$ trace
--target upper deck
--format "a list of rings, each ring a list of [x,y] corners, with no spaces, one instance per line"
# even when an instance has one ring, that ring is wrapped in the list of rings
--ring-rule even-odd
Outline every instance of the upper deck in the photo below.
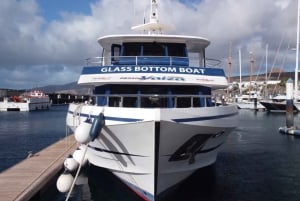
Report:
[[[78,83],[97,86],[107,84],[136,84],[145,85],[149,84],[156,85],[200,85],[215,88],[223,88],[227,87],[227,81],[223,69],[216,67],[218,66],[209,67],[205,55],[205,49],[209,44],[209,40],[198,37],[170,35],[112,35],[104,37],[98,39],[99,44],[103,47],[102,57],[91,58],[87,59],[87,64],[83,69]],[[215,62],[210,64],[219,64]]]
[[[124,43],[154,43],[152,42],[161,43],[181,43],[186,44],[188,51],[193,52],[198,52],[201,50],[205,49],[210,43],[208,39],[200,37],[193,36],[177,35],[169,35],[153,34],[149,35],[139,34],[134,34],[130,35],[110,35],[98,38],[98,43],[105,49],[110,49],[112,43],[113,44],[117,44],[121,45]]]

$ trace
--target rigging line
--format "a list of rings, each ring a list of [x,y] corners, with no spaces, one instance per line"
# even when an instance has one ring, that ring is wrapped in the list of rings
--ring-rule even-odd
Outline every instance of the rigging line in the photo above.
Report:
[[[258,72],[256,74],[255,81],[256,83],[259,76],[261,70],[262,64],[263,66],[263,61],[265,60],[261,59],[259,66]]]
[[[277,58],[278,55],[283,41],[284,37],[285,34],[283,33],[281,37],[281,39],[278,47],[276,53],[275,58],[274,58],[272,66],[267,80],[268,82],[270,78],[274,67],[276,62]]]
[[[288,54],[288,52],[290,48],[290,44],[291,40],[289,39],[287,48],[286,49],[284,56],[282,60],[281,66],[280,70],[278,74],[277,80],[279,80],[280,77],[282,72],[283,72],[284,65]],[[278,84],[277,83],[273,89],[273,94],[274,94],[277,88]]]

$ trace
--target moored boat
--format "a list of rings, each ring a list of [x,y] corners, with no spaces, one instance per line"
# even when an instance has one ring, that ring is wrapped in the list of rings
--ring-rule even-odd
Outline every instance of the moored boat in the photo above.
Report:
[[[261,104],[265,107],[267,111],[272,112],[286,112],[286,95],[279,94],[269,99],[264,99],[260,101],[260,105]],[[297,102],[296,101],[293,105],[293,108],[294,112],[298,112],[298,110],[296,106],[297,104]]]
[[[43,92],[39,90],[34,90],[27,92],[19,96],[5,97],[0,102],[0,111],[27,111],[42,110],[46,110],[50,108],[51,104],[50,100],[48,95],[47,95]]]
[[[210,43],[207,39],[195,36],[167,35],[161,33],[167,26],[159,23],[157,17],[157,1],[151,0],[151,7],[150,22],[133,28],[137,30],[148,31],[148,34],[109,35],[99,38],[98,42],[103,48],[102,57],[88,59],[88,64],[83,69],[77,84],[92,86],[94,90],[93,102],[86,104],[70,104],[67,115],[67,126],[74,131],[76,140],[82,144],[79,149],[85,154],[89,163],[99,167],[106,168],[137,193],[146,200],[158,200],[161,194],[188,177],[198,169],[215,163],[218,151],[231,131],[237,126],[235,121],[238,111],[236,105],[224,105],[216,106],[212,100],[212,91],[216,89],[224,89],[228,87],[227,79],[222,68],[206,66],[205,49]]]

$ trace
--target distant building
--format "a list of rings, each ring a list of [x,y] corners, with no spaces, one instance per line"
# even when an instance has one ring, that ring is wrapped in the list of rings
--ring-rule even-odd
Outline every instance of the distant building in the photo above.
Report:
[[[1,98],[5,97],[18,96],[25,92],[25,90],[21,90],[7,89],[0,89],[0,96]]]

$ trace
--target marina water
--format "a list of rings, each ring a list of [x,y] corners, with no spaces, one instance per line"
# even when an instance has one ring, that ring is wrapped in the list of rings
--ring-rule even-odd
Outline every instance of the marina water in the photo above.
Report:
[[[215,165],[199,170],[189,179],[183,183],[169,196],[164,199],[168,201],[194,201],[198,200],[213,201],[250,201],[254,200],[287,201],[298,201],[300,197],[300,138],[279,134],[278,128],[285,125],[285,114],[239,110],[239,127],[230,135],[219,154]],[[29,152],[35,153],[65,136],[65,123],[67,106],[52,107],[49,111],[27,112],[0,112],[0,172],[4,170],[26,158]],[[105,170],[95,167],[86,167],[79,181],[80,185],[77,185],[69,201],[132,201],[140,199],[118,180]],[[49,189],[50,195],[39,200],[60,201],[65,200],[65,195],[57,192],[54,185],[53,189]],[[300,115],[295,115],[295,124],[300,126]]]

